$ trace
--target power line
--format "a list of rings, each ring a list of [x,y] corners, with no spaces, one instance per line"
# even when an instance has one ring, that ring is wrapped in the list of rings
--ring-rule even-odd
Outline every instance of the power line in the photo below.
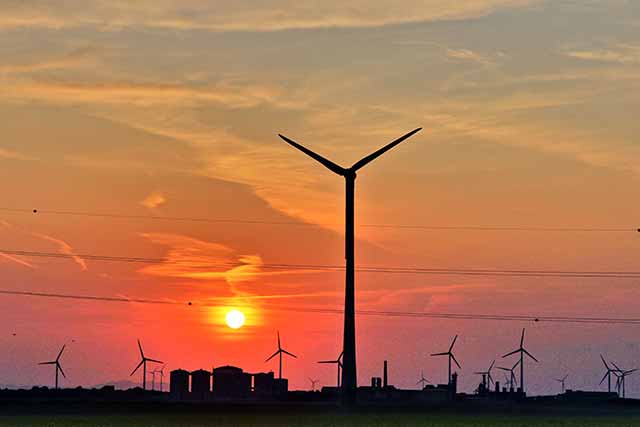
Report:
[[[277,221],[258,219],[213,218],[147,215],[140,215],[61,210],[51,210],[16,208],[0,207],[0,211],[18,213],[97,217],[119,219],[163,221],[178,221],[189,222],[242,224],[311,227],[334,227],[343,225],[336,223],[311,223],[291,221]],[[608,233],[619,233],[640,232],[640,228],[624,227],[546,227],[524,226],[493,226],[471,225],[455,225],[451,226],[441,225],[395,224],[357,224],[361,228],[388,229],[436,231],[501,231],[524,232],[585,232]]]
[[[506,315],[494,314],[460,313],[422,312],[400,311],[358,310],[356,314],[368,316],[423,318],[430,318],[456,320],[482,320],[569,323],[614,324],[640,325],[640,318],[589,317],[554,316],[550,315],[539,316],[529,315]],[[203,302],[182,302],[171,300],[165,300],[88,295],[68,294],[45,292],[19,291],[0,289],[0,294],[5,295],[80,300],[103,302],[123,302],[149,304],[187,306],[218,306],[220,305]],[[262,308],[274,311],[331,314],[343,315],[343,310],[337,309],[310,307],[306,308],[280,307],[273,305],[267,305]]]
[[[598,278],[621,279],[640,279],[640,271],[593,271],[559,270],[507,269],[440,268],[376,266],[363,266],[355,270],[361,273],[408,274],[481,276],[504,277],[540,277],[563,278]],[[110,256],[91,254],[73,254],[14,250],[0,249],[0,254],[19,256],[70,259],[80,258],[84,260],[153,264],[180,265],[180,262],[159,258]],[[268,263],[251,265],[257,268],[276,270],[289,270],[335,272],[344,271],[344,266],[339,265]],[[216,262],[218,263],[188,264],[192,268],[235,268],[250,265],[249,264],[226,262]]]

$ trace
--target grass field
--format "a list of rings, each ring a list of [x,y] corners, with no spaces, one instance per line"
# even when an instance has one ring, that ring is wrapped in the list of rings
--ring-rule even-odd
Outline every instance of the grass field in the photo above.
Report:
[[[462,426],[475,427],[495,426],[514,427],[560,426],[567,427],[616,426],[640,426],[640,415],[624,416],[606,415],[591,417],[584,417],[579,415],[561,416],[551,416],[473,415],[438,414],[434,415],[411,413],[373,414],[254,414],[250,413],[238,414],[220,414],[203,413],[199,414],[158,414],[110,415],[100,414],[88,415],[0,415],[0,426],[36,426],[41,427],[94,426],[99,427],[122,426],[156,427],[253,426],[290,426],[294,427],[313,426],[359,426],[384,427],[407,426],[452,427]]]

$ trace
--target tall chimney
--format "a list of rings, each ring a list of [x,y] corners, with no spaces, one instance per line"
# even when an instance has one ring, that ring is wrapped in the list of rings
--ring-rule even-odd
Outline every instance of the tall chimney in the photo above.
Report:
[[[388,365],[387,360],[384,361],[383,380],[383,388],[387,388],[388,384]]]

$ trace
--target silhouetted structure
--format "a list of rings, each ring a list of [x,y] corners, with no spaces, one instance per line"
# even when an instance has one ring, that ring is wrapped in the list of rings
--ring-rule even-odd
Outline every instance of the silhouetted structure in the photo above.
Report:
[[[265,361],[265,363],[269,361],[276,356],[279,356],[279,373],[278,378],[282,380],[282,358],[283,354],[285,354],[291,357],[296,358],[298,357],[295,355],[285,350],[281,347],[281,342],[279,332],[278,330],[277,337],[277,342],[278,348],[276,352],[268,358]]]
[[[514,391],[517,386],[517,382],[516,377],[514,371],[519,364],[520,364],[520,360],[518,360],[511,368],[499,367],[497,367],[497,369],[502,370],[506,372],[509,372],[509,376],[507,382],[508,386],[510,391]]]
[[[387,388],[389,384],[388,383],[388,364],[387,360],[385,360],[383,366],[383,388]]]
[[[184,400],[188,398],[189,394],[189,381],[190,375],[188,371],[182,369],[178,369],[170,372],[170,393],[171,397],[177,400]]]
[[[200,400],[206,400],[210,397],[211,393],[211,379],[212,373],[202,369],[200,369],[195,371],[191,372],[191,395],[193,399]]]
[[[422,370],[421,375],[421,376],[416,385],[421,385],[421,389],[424,389],[429,382],[424,376],[424,372]]]
[[[503,358],[516,354],[519,354],[520,358],[519,362],[520,364],[520,385],[519,390],[524,394],[526,394],[524,383],[524,356],[525,354],[536,362],[539,361],[524,348],[524,343],[525,329],[523,328],[521,337],[520,346],[519,348],[511,352],[504,355]]]
[[[431,354],[431,356],[448,356],[448,373],[447,380],[450,385],[452,378],[452,368],[451,364],[452,360],[462,370],[461,366],[455,357],[452,351],[458,337],[458,335],[456,335],[453,340],[447,352],[437,353]]]
[[[610,394],[611,390],[611,374],[615,371],[611,369],[607,363],[602,355],[600,355],[600,357],[606,369],[606,372],[601,381],[600,386],[604,381],[606,378],[608,381],[608,391]]]
[[[147,362],[158,363],[163,363],[161,361],[145,357],[139,338],[137,341],[140,353],[141,359],[140,363],[137,366],[131,373],[130,376],[133,376],[137,370],[141,367],[143,367],[143,379],[142,386],[143,390],[146,390],[146,382],[147,366]]]
[[[355,232],[354,228],[355,216],[355,183],[357,171],[422,129],[418,128],[406,134],[373,153],[363,158],[348,168],[342,167],[280,134],[279,135],[283,140],[320,163],[331,171],[345,178],[346,190],[345,217],[345,258],[346,262],[345,289],[345,303],[343,345],[344,355],[342,377],[343,397],[347,403],[352,404],[356,401],[357,380],[356,359],[355,316]]]
[[[252,376],[248,373],[244,373],[241,368],[230,366],[224,366],[213,369],[213,395],[218,398],[243,398],[248,396],[251,391]]]
[[[564,393],[565,393],[565,384],[567,377],[568,379],[568,374],[566,374],[563,378],[559,379],[555,379],[555,381],[560,383],[561,385],[561,392]]]
[[[482,375],[482,383],[484,387],[488,390],[490,389],[493,382],[494,382],[491,373],[495,363],[495,360],[493,360],[490,366],[487,371],[483,371],[475,372],[476,375]]]
[[[60,363],[60,359],[67,345],[63,345],[58,355],[54,361],[44,362],[39,363],[39,365],[55,365],[55,389],[57,390],[59,387],[59,373],[63,374],[64,379],[66,376],[64,372]]]

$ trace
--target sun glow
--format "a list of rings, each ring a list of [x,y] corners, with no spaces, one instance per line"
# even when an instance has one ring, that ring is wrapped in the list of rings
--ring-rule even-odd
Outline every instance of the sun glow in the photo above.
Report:
[[[245,315],[237,309],[233,309],[227,313],[225,318],[228,326],[233,329],[239,329],[244,325],[245,321]]]

